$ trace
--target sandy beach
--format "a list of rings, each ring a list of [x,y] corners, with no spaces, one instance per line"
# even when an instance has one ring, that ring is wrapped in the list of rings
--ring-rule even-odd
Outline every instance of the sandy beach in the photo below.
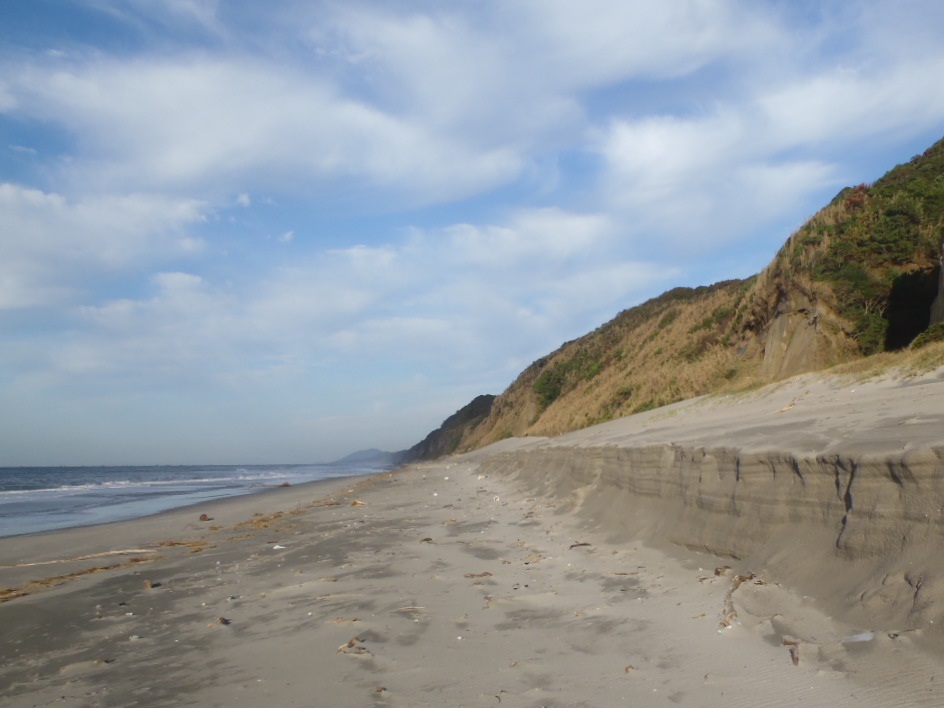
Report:
[[[944,700],[942,646],[933,624],[941,608],[931,593],[922,612],[899,615],[892,593],[852,606],[848,594],[890,561],[844,549],[830,538],[834,497],[851,529],[853,525],[833,479],[829,504],[814,504],[823,492],[805,467],[804,498],[821,520],[812,525],[793,496],[782,519],[763,494],[753,500],[773,514],[771,534],[748,524],[750,496],[733,513],[698,505],[710,497],[665,491],[627,500],[610,466],[631,475],[639,460],[616,451],[703,449],[705,440],[755,456],[767,449],[824,464],[856,442],[850,431],[866,436],[868,460],[884,454],[924,459],[941,446],[944,385],[938,373],[919,379],[856,383],[808,378],[733,399],[701,400],[553,439],[508,440],[484,451],[365,478],[316,483],[208,504],[135,521],[0,540],[0,656],[0,698],[5,706],[654,706],[939,706]],[[935,588],[944,564],[924,549],[937,548],[938,528],[927,521],[924,535],[894,555],[921,571],[910,609]],[[716,540],[752,530],[757,542],[730,540],[728,554],[696,552],[699,533]],[[873,521],[891,517],[888,510],[873,505]],[[715,460],[712,474],[721,480],[727,467]],[[596,460],[589,475],[578,459]],[[863,428],[870,421],[887,436]],[[805,555],[813,570],[801,572]]]

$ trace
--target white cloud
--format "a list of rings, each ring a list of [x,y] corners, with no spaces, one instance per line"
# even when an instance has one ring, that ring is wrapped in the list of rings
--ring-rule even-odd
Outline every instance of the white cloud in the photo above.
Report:
[[[168,28],[178,29],[182,26],[195,26],[213,35],[227,35],[224,24],[218,18],[220,0],[163,0],[159,3],[148,0],[87,0],[87,4],[96,9],[134,26],[139,32],[146,33],[152,24],[162,25]]]
[[[675,6],[597,1],[578,10],[563,2],[486,7],[480,12],[452,7],[406,13],[367,3],[318,9],[309,27],[296,19],[289,32],[305,34],[324,56],[344,58],[341,68],[330,62],[275,63],[272,57],[190,52],[171,60],[166,54],[116,59],[92,53],[88,58],[7,66],[10,95],[19,115],[55,122],[77,136],[79,149],[70,170],[84,181],[95,178],[99,187],[119,184],[140,189],[217,189],[259,183],[318,193],[320,180],[352,179],[407,195],[411,204],[451,200],[518,180],[551,146],[579,145],[587,121],[581,93],[641,78],[683,75],[760,43],[774,30],[731,3],[694,1]],[[180,2],[155,14],[176,13],[212,26],[220,21],[215,3]],[[138,13],[149,6],[133,3]]]
[[[870,136],[879,135],[887,131],[922,130],[941,123],[944,116],[944,96],[940,90],[940,77],[944,75],[944,56],[937,55],[894,64],[868,73],[861,69],[839,67],[780,87],[758,97],[758,106],[768,124],[767,129],[776,147],[803,145],[854,144]]]
[[[81,289],[105,273],[114,273],[145,263],[184,256],[200,249],[201,242],[186,233],[187,227],[204,219],[205,206],[196,200],[180,200],[158,195],[132,194],[91,197],[75,201],[61,195],[10,183],[0,183],[0,217],[4,224],[4,237],[0,241],[0,309],[60,304],[68,293]]]
[[[434,200],[467,194],[509,179],[520,170],[520,157],[504,146],[481,148],[380,110],[356,98],[347,97],[322,78],[260,61],[222,60],[197,55],[179,59],[112,60],[96,58],[63,67],[53,64],[10,68],[20,115],[61,124],[78,137],[79,152],[66,169],[87,188],[188,189],[216,192],[225,187],[264,183],[288,191],[317,190],[317,180],[354,178],[409,194],[415,199]]]
[[[537,268],[542,263],[551,262],[558,264],[565,263],[568,259],[588,253],[595,247],[600,247],[613,229],[607,218],[598,214],[570,214],[556,207],[547,209],[525,210],[515,214],[507,224],[478,227],[468,224],[454,225],[444,230],[450,246],[449,252],[458,266],[472,264],[501,269]]]
[[[702,264],[727,258],[747,273],[742,254],[751,247],[769,257],[788,234],[880,144],[886,152],[944,126],[940,10],[925,3],[831,3],[828,7],[735,0],[620,0],[430,3],[425,0],[255,4],[207,0],[87,2],[126,26],[141,46],[118,54],[79,27],[71,44],[41,31],[23,42],[36,50],[0,49],[0,120],[17,126],[10,140],[37,152],[7,146],[18,171],[0,175],[0,315],[10,326],[0,356],[20,398],[49,392],[48,409],[74,393],[74,410],[110,395],[117,411],[145,401],[173,415],[174,431],[186,436],[186,407],[228,416],[222,401],[265,402],[266,432],[310,430],[337,409],[381,425],[371,411],[397,409],[415,393],[423,415],[455,397],[505,385],[525,364],[634,303],[694,277],[728,277]]]
[[[327,254],[338,258],[347,264],[355,273],[373,279],[382,273],[389,273],[391,269],[398,261],[398,250],[390,245],[379,247],[373,247],[359,244],[345,249],[330,249]]]
[[[518,363],[557,341],[562,327],[572,335],[589,314],[597,325],[647,288],[675,272],[617,257],[608,245],[611,227],[600,215],[568,213],[560,210],[532,210],[515,214],[505,223],[477,227],[464,224],[465,238],[456,241],[457,226],[430,233],[414,230],[397,243],[329,250],[287,266],[258,271],[235,287],[191,272],[163,271],[150,276],[151,293],[139,299],[121,297],[78,308],[73,334],[45,357],[58,376],[97,376],[102,391],[151,377],[169,388],[236,387],[296,379],[320,386],[340,374],[354,390],[365,383],[357,373],[332,374],[340,364],[412,371],[422,362],[433,381],[459,371],[496,373],[486,343],[501,341],[502,360]],[[509,377],[515,372],[504,364],[500,376]]]
[[[6,82],[0,79],[0,112],[11,112],[17,108],[18,104],[11,86]]]
[[[776,26],[747,5],[724,1],[685,0],[671,3],[649,0],[627,3],[620,0],[592,0],[576,5],[566,0],[529,0],[502,10],[512,17],[511,25],[522,29],[515,32],[525,44],[518,50],[533,61],[544,81],[552,81],[571,90],[620,82],[632,78],[671,78],[690,73],[714,61],[770,45],[774,41],[781,41]]]

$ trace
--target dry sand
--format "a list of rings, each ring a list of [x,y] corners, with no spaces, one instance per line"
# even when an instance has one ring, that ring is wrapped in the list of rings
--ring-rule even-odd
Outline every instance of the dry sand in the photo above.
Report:
[[[680,536],[723,533],[730,514],[689,506],[656,494],[631,502],[607,464],[590,465],[597,473],[588,477],[579,460],[610,459],[598,450],[662,447],[687,451],[709,439],[728,449],[781,449],[820,457],[840,454],[863,426],[879,420],[865,438],[869,455],[934,448],[944,430],[928,422],[944,410],[944,382],[935,374],[919,380],[861,383],[807,378],[733,400],[703,400],[551,440],[509,440],[486,451],[372,477],[292,487],[123,523],[0,540],[0,586],[11,590],[0,609],[0,700],[4,706],[634,706],[940,706],[944,701],[941,645],[924,627],[880,627],[892,614],[876,612],[876,624],[853,624],[830,604],[836,579],[825,582],[821,600],[812,573],[793,584],[781,569],[798,567],[795,537],[771,538],[737,558],[690,552],[668,533],[675,510]],[[833,545],[836,575],[875,561],[852,556]],[[944,563],[928,560],[928,584]],[[543,477],[526,459],[548,462]],[[905,390],[890,419],[887,402]],[[829,552],[810,548],[817,564]],[[788,426],[776,422],[803,409]]]

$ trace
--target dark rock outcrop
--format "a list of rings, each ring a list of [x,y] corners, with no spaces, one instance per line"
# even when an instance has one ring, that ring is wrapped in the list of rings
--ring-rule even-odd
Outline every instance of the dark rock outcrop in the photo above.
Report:
[[[405,452],[403,461],[429,460],[451,454],[457,451],[470,432],[486,418],[491,411],[495,396],[487,394],[478,396],[468,404],[446,419],[438,429],[432,432],[422,441]]]
[[[940,266],[938,290],[937,296],[932,305],[930,316],[930,323],[933,324],[944,322],[944,243],[942,243],[942,254],[940,258]]]

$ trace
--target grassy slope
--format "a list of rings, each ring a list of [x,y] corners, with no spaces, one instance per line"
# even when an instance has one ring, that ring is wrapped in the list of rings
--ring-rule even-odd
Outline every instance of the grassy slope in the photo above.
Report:
[[[937,289],[939,260],[944,239],[944,144],[943,140],[907,164],[898,166],[876,183],[846,189],[791,236],[769,266],[755,278],[693,289],[678,288],[620,314],[608,323],[535,362],[495,401],[489,416],[465,436],[461,447],[468,450],[513,435],[552,435],[703,394],[747,387],[804,371],[819,369],[882,352],[902,349],[928,327],[928,313]]]

